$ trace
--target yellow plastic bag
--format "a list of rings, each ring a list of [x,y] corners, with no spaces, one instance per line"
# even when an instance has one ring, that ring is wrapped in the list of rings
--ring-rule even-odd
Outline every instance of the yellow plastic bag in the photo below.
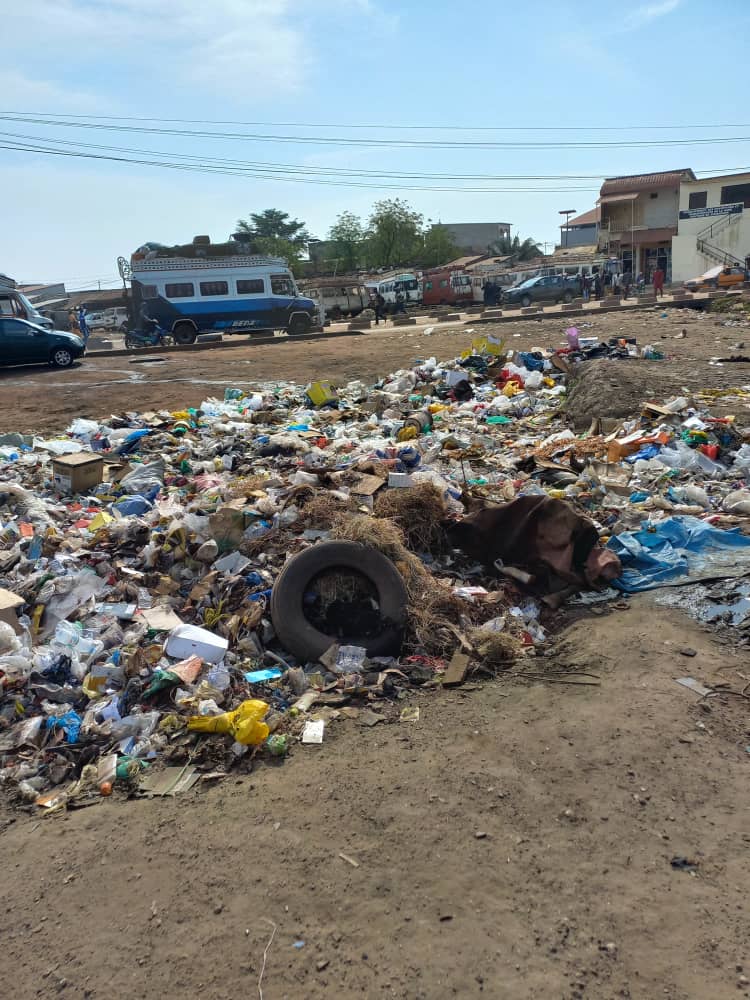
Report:
[[[251,699],[243,702],[233,711],[216,716],[193,716],[188,719],[187,728],[192,731],[210,733],[230,733],[237,742],[246,745],[260,745],[269,737],[270,729],[263,720],[270,706],[261,700]]]

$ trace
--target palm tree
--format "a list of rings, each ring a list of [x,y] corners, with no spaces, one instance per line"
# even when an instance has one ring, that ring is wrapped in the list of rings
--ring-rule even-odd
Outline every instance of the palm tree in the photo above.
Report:
[[[522,242],[517,234],[512,240],[508,237],[497,240],[491,247],[491,251],[499,256],[505,256],[510,258],[509,263],[524,262],[543,255],[542,251],[532,238],[525,238]]]

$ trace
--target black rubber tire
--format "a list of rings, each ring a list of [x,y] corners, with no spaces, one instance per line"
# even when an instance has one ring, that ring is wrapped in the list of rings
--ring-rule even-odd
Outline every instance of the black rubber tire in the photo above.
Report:
[[[49,363],[54,367],[63,368],[71,367],[74,361],[74,355],[68,348],[62,347],[58,347],[53,349],[50,355]]]
[[[124,341],[124,345],[126,349],[132,349],[136,348],[140,346],[140,342],[131,337],[129,334],[126,334]]]
[[[309,316],[298,314],[291,318],[288,326],[287,331],[290,336],[302,335],[309,333],[312,325]]]
[[[359,543],[347,541],[327,541],[318,544],[291,558],[285,565],[275,583],[271,597],[271,616],[277,636],[283,647],[303,661],[316,661],[334,642],[364,647],[370,656],[398,654],[401,644],[401,633],[406,616],[407,594],[402,577],[392,562],[378,550]],[[387,625],[377,636],[363,637],[354,635],[343,637],[329,636],[317,629],[306,619],[303,608],[303,598],[309,584],[317,575],[336,568],[357,572],[366,577],[377,591],[381,614]]]
[[[531,299],[528,295],[524,295],[521,300],[521,307],[528,308],[531,304]]]
[[[330,317],[332,321],[337,322],[341,321],[343,318],[343,314],[341,308],[338,306],[334,306],[330,313]]]
[[[567,290],[564,294],[563,298],[563,302],[567,304],[571,302],[573,297],[571,292]]]
[[[175,343],[181,346],[191,345],[195,342],[197,335],[195,328],[190,323],[182,322],[175,326],[172,333]]]

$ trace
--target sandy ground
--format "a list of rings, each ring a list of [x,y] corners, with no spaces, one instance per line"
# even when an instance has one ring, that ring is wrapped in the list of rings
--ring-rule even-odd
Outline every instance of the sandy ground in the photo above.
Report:
[[[222,396],[227,385],[249,388],[263,382],[291,380],[304,383],[315,378],[330,378],[341,383],[358,377],[368,384],[398,368],[433,355],[441,358],[457,356],[472,341],[471,326],[440,326],[429,337],[420,329],[380,327],[358,336],[300,342],[284,339],[265,345],[242,344],[235,348],[163,355],[164,363],[142,364],[142,357],[89,357],[72,369],[60,371],[43,366],[0,369],[0,431],[56,430],[65,427],[74,416],[97,418],[123,411],[196,406],[208,395]],[[725,318],[690,310],[669,310],[663,319],[660,309],[587,318],[581,332],[601,337],[636,336],[640,344],[655,343],[680,360],[690,362],[731,353],[730,347],[745,335],[750,349],[750,328],[724,327]],[[560,345],[569,320],[549,317],[495,326],[477,324],[474,335],[488,332],[505,338],[509,346],[519,349]],[[750,366],[735,365],[723,370],[726,382],[750,375]],[[684,329],[688,335],[682,341],[673,338]],[[715,380],[720,369],[708,370],[708,375]]]
[[[0,925],[6,989],[20,999],[57,996],[122,1000],[202,996],[215,1000],[256,997],[266,949],[261,995],[267,999],[377,997],[419,1000],[482,996],[508,1000],[706,1000],[742,996],[750,970],[747,946],[748,825],[746,813],[750,734],[746,700],[726,696],[705,701],[674,682],[681,675],[742,687],[748,679],[747,654],[738,654],[678,612],[657,607],[644,596],[606,614],[566,611],[570,624],[538,666],[595,673],[596,686],[502,679],[408,697],[422,711],[417,724],[388,723],[367,729],[351,718],[330,724],[323,747],[296,747],[289,759],[170,800],[127,801],[117,795],[94,806],[45,819],[19,811],[0,797],[3,896]],[[207,394],[270,379],[373,378],[421,356],[453,356],[470,336],[460,328],[431,336],[388,330],[350,339],[173,356],[159,369],[129,365],[129,358],[88,361],[73,371],[9,370],[0,375],[0,426],[3,430],[60,427],[73,415],[102,416],[125,409],[195,405]],[[662,363],[666,382],[703,386],[708,378],[738,385],[750,380],[748,365],[707,368],[706,357],[726,354],[747,333],[700,314],[642,315],[597,319],[591,332],[661,343],[676,360]],[[561,322],[546,319],[502,328],[519,348],[560,341]],[[693,872],[671,867],[675,856],[696,862]]]
[[[559,638],[556,655],[539,663],[596,673],[602,686],[535,684],[526,688],[501,679],[450,692],[413,695],[421,710],[420,722],[363,728],[353,719],[331,724],[323,747],[298,747],[288,761],[170,801],[102,800],[100,805],[40,821],[5,813],[2,832],[3,904],[0,921],[4,963],[16,997],[147,998],[202,996],[217,1000],[257,997],[263,952],[276,926],[261,987],[267,999],[380,997],[434,1000],[457,997],[671,1000],[719,1000],[736,996],[747,958],[748,859],[746,709],[738,698],[704,704],[673,680],[685,674],[734,682],[742,661],[720,649],[692,623],[639,599],[631,610],[581,619]],[[693,873],[670,866],[678,855],[698,863]],[[688,642],[698,653],[690,660],[677,651]]]

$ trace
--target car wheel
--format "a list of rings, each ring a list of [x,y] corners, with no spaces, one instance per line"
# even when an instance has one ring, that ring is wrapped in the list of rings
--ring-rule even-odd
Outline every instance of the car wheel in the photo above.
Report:
[[[290,336],[302,335],[308,333],[310,330],[311,324],[309,316],[298,314],[291,318],[287,331]]]
[[[524,295],[521,300],[521,305],[526,308],[530,306],[531,304],[531,299],[528,295]]]
[[[390,559],[374,548],[351,541],[331,541],[317,544],[289,560],[276,580],[271,597],[271,615],[275,631],[282,645],[302,661],[314,661],[336,642],[365,648],[370,656],[397,654],[400,648],[402,628],[406,617],[407,593],[402,577]],[[305,600],[316,578],[334,574],[337,570],[347,576],[357,575],[364,578],[377,594],[378,615],[381,627],[377,634],[359,635],[354,634],[338,635],[328,634],[309,621],[305,613]]]
[[[74,360],[74,356],[70,349],[63,347],[57,347],[52,352],[50,358],[50,363],[53,367],[66,368],[72,365]]]
[[[176,325],[173,332],[175,343],[181,346],[191,345],[195,342],[197,334],[195,328],[189,323],[183,322]]]
[[[331,311],[330,316],[332,321],[337,322],[342,319],[342,312],[340,306],[335,306]]]
[[[570,291],[566,291],[563,296],[563,300],[567,305],[571,302],[573,297],[571,292]]]

